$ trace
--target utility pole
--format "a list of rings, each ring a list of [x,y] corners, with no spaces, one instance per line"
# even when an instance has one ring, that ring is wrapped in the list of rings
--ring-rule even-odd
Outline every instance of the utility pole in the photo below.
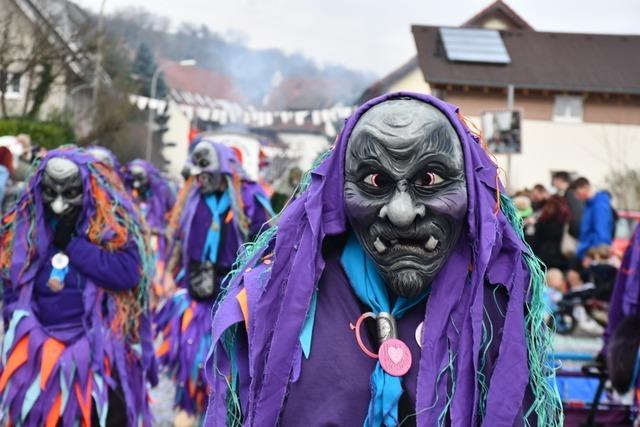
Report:
[[[507,87],[507,108],[509,111],[513,111],[514,107],[515,88],[513,84],[509,84]],[[507,153],[507,166],[506,175],[507,181],[507,191],[510,192],[511,190],[512,153],[510,150],[509,150]]]
[[[106,0],[102,0],[98,18],[97,39],[96,50],[97,48],[93,88],[93,127],[95,128],[98,116],[99,96],[101,88],[101,81],[103,72],[102,68],[104,37],[104,13]]]

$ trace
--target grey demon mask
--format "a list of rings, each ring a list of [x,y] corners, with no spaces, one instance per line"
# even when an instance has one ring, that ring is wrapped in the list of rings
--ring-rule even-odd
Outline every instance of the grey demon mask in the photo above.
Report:
[[[149,188],[149,178],[146,170],[141,166],[137,164],[133,164],[129,169],[129,184],[132,189],[136,190],[139,195],[145,195]]]
[[[214,146],[206,142],[199,142],[192,151],[190,161],[193,166],[192,170],[192,174],[197,175],[201,193],[206,195],[218,191],[224,191],[226,187],[226,183],[223,175],[220,171],[220,162]]]
[[[349,138],[345,162],[345,181],[344,192],[346,211],[351,227],[365,250],[376,264],[387,285],[396,295],[411,298],[426,290],[451,253],[458,239],[467,208],[467,199],[462,148],[458,136],[446,117],[436,108],[417,100],[402,99],[386,101],[373,107],[360,118]]]
[[[82,179],[79,166],[71,160],[59,157],[53,157],[47,161],[40,185],[40,189],[47,214],[51,215],[62,222],[71,223],[75,222],[82,208],[83,202],[83,188]]]

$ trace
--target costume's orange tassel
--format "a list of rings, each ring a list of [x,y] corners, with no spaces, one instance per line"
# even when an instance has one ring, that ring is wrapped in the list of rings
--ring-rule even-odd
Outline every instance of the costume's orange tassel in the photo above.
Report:
[[[189,394],[191,397],[195,397],[196,391],[196,385],[190,380],[192,379],[188,379],[187,382],[188,390]]]
[[[59,359],[65,347],[65,344],[52,338],[48,338],[43,345],[41,365],[41,373],[40,386],[41,390],[44,390],[50,375],[56,363]]]
[[[227,215],[224,221],[225,225],[226,224],[230,223],[233,219],[234,215],[233,214],[233,210],[229,210]]]
[[[103,233],[106,229],[110,229],[114,231],[115,235],[106,245],[109,249],[117,249],[122,247],[127,241],[128,237],[128,233],[126,228],[117,222],[112,203],[109,199],[108,194],[99,185],[93,175],[90,179],[91,190],[93,194],[96,211],[95,215],[91,220],[89,227],[88,237],[93,243],[100,244],[105,244],[101,241]]]
[[[156,351],[156,356],[159,357],[160,357],[168,353],[169,349],[169,342],[170,341],[167,340],[163,341]]]
[[[82,415],[83,421],[83,426],[87,427],[91,427],[91,405],[92,375],[90,370],[89,375],[89,379],[87,382],[87,387],[85,396],[83,396],[80,386],[76,381],[75,385],[75,391]]]
[[[181,331],[183,332],[187,329],[193,318],[193,311],[192,307],[188,307],[184,312],[182,317],[181,324]]]
[[[28,350],[29,336],[27,335],[20,339],[11,353],[1,377],[0,378],[0,393],[3,392],[9,379],[17,369],[25,363],[28,359]]]
[[[111,364],[108,358],[105,355],[103,362],[104,360],[104,366],[105,374],[107,377],[111,377]]]
[[[62,397],[59,392],[54,402],[47,415],[45,427],[56,427],[59,419]]]

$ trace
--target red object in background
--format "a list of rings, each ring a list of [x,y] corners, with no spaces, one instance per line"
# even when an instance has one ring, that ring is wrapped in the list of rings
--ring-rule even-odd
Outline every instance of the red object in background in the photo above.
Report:
[[[195,138],[199,135],[200,131],[197,128],[191,127],[188,134],[189,145],[191,145]]]
[[[640,222],[640,211],[618,210],[617,213],[618,217],[614,239],[611,246],[612,252],[615,255],[621,258],[629,245],[634,232]]]
[[[14,173],[13,164],[13,156],[10,150],[6,147],[2,146],[1,148],[0,146],[0,165],[6,167],[11,177]]]
[[[238,148],[234,146],[231,146],[232,150],[233,150],[236,157],[241,165],[243,164],[243,156],[242,151]]]

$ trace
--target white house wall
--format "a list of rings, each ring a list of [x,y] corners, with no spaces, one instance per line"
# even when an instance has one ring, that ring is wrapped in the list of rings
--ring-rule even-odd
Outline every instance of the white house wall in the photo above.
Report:
[[[172,142],[177,144],[173,147],[164,146],[163,151],[163,157],[170,162],[167,167],[167,172],[174,177],[179,177],[182,169],[187,160],[189,144],[190,119],[186,117],[175,102],[171,101],[168,107],[169,119],[167,123],[168,130],[163,137],[164,142]]]
[[[407,75],[393,83],[388,90],[389,92],[402,91],[408,91],[424,93],[429,94],[431,93],[431,89],[428,83],[425,82],[424,77],[419,67],[416,65]]]
[[[540,183],[549,186],[552,172],[563,170],[586,177],[597,186],[606,187],[606,178],[614,171],[622,171],[626,169],[640,169],[640,126],[597,123],[559,123],[551,121],[531,120],[524,120],[522,124],[522,153],[511,155],[511,171],[507,186],[510,190],[514,191]],[[496,155],[499,166],[506,171],[508,163],[506,155]],[[479,117],[473,117],[474,123],[479,124]]]

